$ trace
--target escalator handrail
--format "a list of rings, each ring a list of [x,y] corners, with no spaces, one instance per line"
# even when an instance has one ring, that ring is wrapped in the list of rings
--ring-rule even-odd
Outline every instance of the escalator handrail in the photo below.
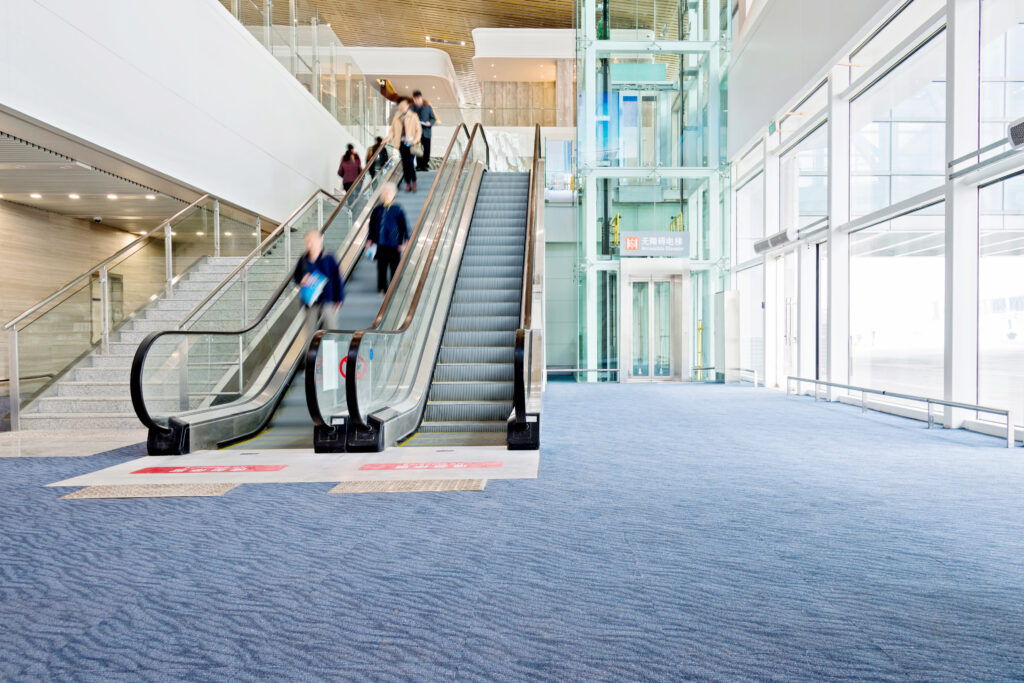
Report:
[[[526,424],[526,411],[525,349],[526,336],[532,325],[532,309],[534,266],[534,255],[537,225],[536,226],[537,185],[541,145],[541,134],[540,125],[536,123],[532,166],[530,173],[527,212],[527,226],[524,249],[524,270],[523,277],[520,324],[515,336],[513,401],[516,424]]]
[[[459,181],[472,150],[472,146],[478,131],[488,150],[487,140],[481,124],[476,123],[470,133],[464,123],[459,128],[468,132],[468,140],[454,175],[455,181],[449,193],[419,279],[408,310],[402,324],[395,330],[377,330],[389,302],[397,290],[397,283],[405,263],[405,258],[396,272],[377,317],[370,327],[354,332],[345,361],[346,400],[348,405],[349,418],[357,427],[365,428],[366,424],[359,415],[355,373],[361,341],[367,332],[390,335],[403,333],[409,326],[415,314],[431,268],[431,264],[439,244],[453,203],[459,187]],[[327,426],[320,410],[316,387],[315,371],[316,359],[323,336],[327,333],[344,332],[339,330],[321,330],[314,334],[307,351],[306,366],[306,392],[308,409],[316,426]],[[446,151],[442,167],[449,157],[457,137],[457,132]],[[416,228],[418,232],[425,217],[424,211]],[[425,210],[429,203],[429,196],[424,205]],[[484,158],[490,158],[487,151]]]
[[[240,330],[165,330],[152,332],[144,338],[137,349],[133,359],[130,377],[130,392],[133,408],[143,425],[150,429],[165,433],[172,431],[167,427],[161,426],[151,417],[146,406],[142,384],[142,373],[149,350],[160,337],[167,335],[197,336],[201,335],[224,336],[237,336],[250,332],[259,326],[269,314],[287,288],[293,276],[289,274],[276,289],[254,320],[252,324]],[[359,185],[369,167],[368,163],[335,210],[320,228],[321,233],[331,224],[352,193]],[[359,258],[350,260],[351,267],[345,276],[346,280],[359,262]],[[371,160],[376,158],[382,146],[371,156]],[[217,287],[224,287],[230,276]],[[303,206],[309,205],[308,199]],[[287,221],[281,225],[287,225]]]
[[[276,239],[280,233],[288,228],[293,220],[299,215],[316,199],[322,194],[333,197],[322,190],[318,189],[269,235],[233,270],[179,322],[178,327],[182,327],[197,314],[223,289],[230,286],[232,280],[255,259],[262,255],[269,243]],[[330,225],[341,209],[345,206],[351,195],[361,184],[362,180],[384,146],[382,144],[369,159],[357,178],[346,192],[339,204],[320,228],[321,234]],[[291,277],[284,279],[270,297],[266,306],[256,318],[257,322],[269,311],[269,307],[277,301],[281,294],[287,287]]]

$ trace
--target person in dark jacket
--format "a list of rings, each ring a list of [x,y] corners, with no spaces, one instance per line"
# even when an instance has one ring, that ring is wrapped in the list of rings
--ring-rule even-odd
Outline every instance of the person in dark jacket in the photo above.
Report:
[[[374,162],[369,165],[368,171],[372,177],[375,177],[378,171],[384,168],[388,160],[387,146],[384,144],[381,136],[377,136],[375,142],[367,149],[367,158],[368,162],[379,148],[380,152]]]
[[[339,266],[333,255],[323,249],[323,241],[319,230],[310,230],[304,237],[306,249],[296,265],[293,275],[293,281],[300,286],[306,285],[312,273],[319,273],[325,277],[327,281],[318,301],[311,307],[311,311],[317,311],[321,326],[329,329],[335,326],[337,315],[344,299],[344,285]]]
[[[413,94],[413,104],[412,109],[419,117],[422,130],[422,137],[421,142],[423,149],[423,155],[418,159],[417,166],[417,171],[427,171],[430,157],[432,127],[437,124],[437,120],[431,105],[423,99],[422,92],[417,90]]]
[[[378,288],[380,295],[385,293],[399,266],[401,255],[409,239],[409,235],[405,213],[401,206],[394,203],[397,187],[390,183],[382,189],[382,203],[375,207],[371,215],[368,240],[371,245],[376,245],[376,256],[378,272]]]

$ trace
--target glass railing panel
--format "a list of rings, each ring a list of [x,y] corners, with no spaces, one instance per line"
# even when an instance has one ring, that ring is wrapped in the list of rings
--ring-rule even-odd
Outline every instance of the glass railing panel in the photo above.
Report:
[[[454,192],[455,196],[433,259],[423,282],[423,287],[415,313],[408,327],[400,332],[380,331],[366,331],[360,349],[360,355],[371,360],[362,376],[357,375],[356,385],[360,411],[365,418],[376,411],[397,403],[411,390],[413,381],[422,363],[433,361],[433,356],[427,357],[424,350],[446,282],[447,266],[450,261],[469,190],[467,182],[461,182]],[[464,171],[462,180],[468,180],[469,171]],[[449,288],[454,288],[454,282],[448,281]]]
[[[455,182],[458,168],[467,141],[464,134],[456,131],[457,137],[448,158],[439,169],[433,195],[421,211],[424,219],[414,242],[411,242],[405,254],[401,271],[392,286],[393,293],[377,330],[392,330],[402,324],[408,312],[424,267],[428,266],[427,259],[438,228],[438,224]],[[346,359],[354,331],[329,331],[324,334],[317,352],[315,383],[319,408],[324,417],[345,415],[348,411],[344,378],[341,368]],[[371,368],[382,368],[387,365],[380,357],[394,358],[398,352],[389,341],[378,348],[368,345],[357,364],[357,372],[369,372]],[[356,391],[373,392],[372,386],[358,386]],[[390,374],[382,380],[385,385],[393,381]],[[409,216],[411,223],[419,219]],[[367,393],[367,400],[372,400],[372,396]],[[432,262],[437,263],[438,254]]]
[[[99,281],[96,277],[71,292],[61,301],[18,330],[17,337],[18,371],[20,401],[22,406],[48,384],[57,378],[72,364],[87,353],[100,338],[102,328],[101,311],[99,305]]]
[[[110,269],[108,275],[110,282],[111,328],[116,329],[119,324],[137,314],[139,310],[152,303],[166,291],[167,280],[166,252],[164,234],[158,233]]]

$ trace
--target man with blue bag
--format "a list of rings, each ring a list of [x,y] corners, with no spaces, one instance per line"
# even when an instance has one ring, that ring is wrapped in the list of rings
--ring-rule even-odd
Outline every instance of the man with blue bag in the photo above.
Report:
[[[329,329],[335,326],[338,312],[344,299],[344,282],[341,276],[339,266],[334,256],[323,249],[323,240],[319,230],[312,230],[304,236],[306,250],[297,263],[293,276],[294,282],[300,286],[300,299],[311,311],[318,310],[319,326]]]

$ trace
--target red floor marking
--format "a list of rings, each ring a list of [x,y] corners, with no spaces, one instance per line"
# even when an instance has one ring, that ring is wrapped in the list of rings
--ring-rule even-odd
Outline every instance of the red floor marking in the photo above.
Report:
[[[232,473],[243,472],[270,472],[283,470],[288,465],[226,465],[212,466],[187,466],[171,467],[167,466],[149,467],[134,471],[131,474],[152,474],[175,473],[219,473],[228,472]]]
[[[371,463],[361,466],[359,470],[423,470],[446,469],[494,468],[498,468],[502,467],[503,463],[499,461],[489,461],[487,462],[438,462],[416,463]]]

